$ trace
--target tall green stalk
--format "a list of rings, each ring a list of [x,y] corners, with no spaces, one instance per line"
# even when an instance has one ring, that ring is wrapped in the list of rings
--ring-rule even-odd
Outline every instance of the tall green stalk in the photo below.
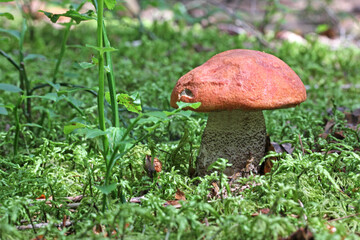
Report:
[[[69,35],[71,26],[73,25],[74,20],[71,20],[67,25],[64,31],[64,33],[61,44],[61,48],[60,53],[57,60],[55,68],[53,74],[53,82],[56,83],[56,79],[61,63],[66,50],[66,45]],[[86,1],[83,1],[76,9],[77,12],[82,8]]]
[[[115,127],[119,127],[119,117],[118,106],[116,98],[116,89],[114,76],[113,71],[113,66],[111,56],[111,52],[106,52],[104,53],[107,66],[108,66],[110,71],[106,73],[108,81],[109,90],[111,102],[112,118],[113,126]],[[103,26],[102,30],[104,45],[106,47],[111,47],[110,42],[108,39],[104,22],[103,20]],[[98,10],[98,6],[99,4],[97,0],[93,0],[91,1],[94,6],[96,10]]]
[[[101,130],[105,131],[106,129],[105,123],[104,100],[104,93],[105,95],[104,88],[104,51],[100,50],[98,55],[99,73],[99,81],[98,79],[99,84],[98,97],[98,108],[99,126]],[[104,1],[102,0],[97,1],[97,43],[99,49],[103,49],[103,21]],[[103,155],[108,173],[109,170],[109,164],[107,158],[108,145],[108,141],[106,135],[102,135],[104,150]],[[107,198],[105,193],[103,196],[103,211],[105,211],[107,203]],[[104,185],[107,186],[109,183],[109,177],[106,177]]]
[[[30,93],[30,83],[27,77],[26,71],[25,68],[23,51],[23,47],[25,36],[27,29],[27,23],[25,18],[23,18],[22,24],[22,28],[20,33],[19,48],[19,69],[20,89],[21,87],[24,91],[24,95],[29,97]],[[26,118],[27,122],[31,122],[31,99],[25,97],[24,102],[24,114]]]
[[[98,94],[98,108],[99,126],[101,130],[105,131],[106,129],[105,122],[104,101],[104,93],[105,95],[104,86],[104,53],[103,51],[99,51],[98,59],[99,67],[99,76],[98,83],[99,87]],[[103,0],[99,0],[98,2],[97,15],[97,42],[99,49],[103,49],[103,20],[104,2]],[[107,147],[106,140],[106,136],[104,136],[103,139],[104,147],[104,151],[106,151]]]
[[[17,105],[13,108],[13,112],[15,121],[15,126],[16,126],[15,130],[15,134],[13,146],[14,156],[16,156],[18,152],[18,146],[20,130],[20,123],[18,113],[18,109],[21,104],[21,98],[20,98]]]
[[[55,83],[56,83],[57,79],[57,75],[59,71],[62,60],[65,54],[66,48],[67,47],[66,45],[70,32],[71,27],[73,24],[74,20],[72,18],[68,24],[67,22],[66,29],[65,27],[63,38],[62,36],[61,47],[60,52],[57,59],[55,67],[53,73],[52,82]],[[44,112],[41,117],[41,119],[39,123],[42,126],[46,116],[46,113]],[[76,9],[76,11],[79,11],[83,6],[86,2],[86,0],[84,0]],[[50,93],[52,91],[52,87],[50,87],[48,92]],[[50,123],[51,122],[49,118],[49,125]]]
[[[110,70],[107,74],[108,83],[110,95],[111,102],[112,116],[113,126],[115,127],[119,127],[119,117],[118,106],[116,98],[116,88],[114,76],[113,71],[113,66],[110,52],[105,52],[105,56],[107,65],[108,65]],[[107,36],[106,31],[105,24],[103,27],[103,31],[104,41],[105,47],[109,47],[111,46]]]

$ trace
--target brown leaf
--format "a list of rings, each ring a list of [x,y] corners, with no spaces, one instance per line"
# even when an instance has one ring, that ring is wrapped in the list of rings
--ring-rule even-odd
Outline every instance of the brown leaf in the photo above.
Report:
[[[292,147],[291,143],[283,143],[279,144],[275,142],[271,142],[271,144],[273,147],[275,151],[275,152],[280,153],[287,152],[285,153],[292,154],[294,150],[294,147]]]
[[[178,189],[177,188],[177,192],[175,194],[175,199],[178,200],[186,201],[186,198],[184,193]]]
[[[162,165],[158,158],[155,157],[154,160],[154,167],[156,172],[161,172],[162,170]]]
[[[94,234],[99,235],[101,233],[102,233],[104,237],[108,237],[108,233],[106,229],[105,225],[98,224],[94,226],[93,229],[92,228]],[[115,235],[117,232],[116,230],[112,230],[111,233],[111,235]],[[129,223],[125,223],[125,226],[123,227],[127,228],[129,225]]]
[[[163,206],[165,206],[165,207],[170,205],[175,207],[176,208],[180,208],[181,206],[181,205],[178,200],[169,200],[165,202]]]
[[[267,214],[271,211],[270,210],[269,208],[266,208],[258,210],[258,212],[252,214],[251,216],[253,217],[257,216],[261,214]]]
[[[345,139],[345,136],[343,131],[338,131],[340,132],[336,132],[333,134],[335,138],[336,137],[338,139],[342,140]]]
[[[281,143],[281,147],[289,154],[292,154],[294,150],[294,147],[292,147],[291,143],[284,143],[282,145]]]
[[[334,126],[335,125],[335,121],[333,120],[329,120],[326,124],[324,130],[325,131],[321,134],[320,135],[319,137],[326,139],[329,134],[330,134],[331,130]]]
[[[220,195],[219,194],[219,189],[220,191],[219,187],[216,182],[212,182],[213,190],[215,195],[214,196]]]
[[[103,232],[105,231],[105,227],[99,224],[98,224],[94,226],[93,229],[92,228],[94,234],[98,235]]]
[[[267,173],[271,172],[271,170],[273,166],[273,161],[275,161],[278,159],[275,157],[269,157],[271,158],[266,158],[265,160],[260,167],[259,173],[261,174],[259,175],[263,175]],[[265,153],[267,153],[271,151],[275,151],[275,149],[274,145],[278,145],[277,143],[273,142],[270,141],[270,139],[269,135],[267,135],[266,140]]]
[[[347,125],[348,127],[353,129],[356,130],[358,125],[360,124],[360,108],[352,111],[352,113],[346,112],[345,113],[345,118],[347,121]]]
[[[328,29],[324,31],[319,33],[319,34],[327,37],[331,39],[335,39],[337,36],[338,35],[335,29],[330,27],[329,29],[328,27]]]
[[[147,173],[150,178],[153,178],[153,174],[156,172],[160,173],[162,169],[162,165],[158,158],[154,157],[153,159],[152,156],[148,155],[146,155],[145,158],[145,169]]]
[[[39,199],[43,200],[47,198],[46,197],[44,194],[42,194],[37,198],[35,199],[37,200],[41,200]]]
[[[34,238],[31,240],[46,240],[43,235],[39,235]]]
[[[277,159],[273,157],[274,158],[267,158],[264,162],[264,167],[263,172],[264,174],[269,173],[270,173],[273,166],[273,164],[272,160],[276,159],[275,160]]]
[[[272,147],[274,148],[275,152],[280,153],[284,152],[283,151],[283,148],[282,150],[281,145],[275,142],[271,142]]]

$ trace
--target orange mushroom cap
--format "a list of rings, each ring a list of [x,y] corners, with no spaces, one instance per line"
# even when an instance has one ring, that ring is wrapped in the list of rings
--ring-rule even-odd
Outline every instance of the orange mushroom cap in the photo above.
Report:
[[[278,58],[272,55],[259,51],[240,49],[235,49],[223,52],[214,56],[202,65],[192,70],[180,78],[173,90],[170,103],[172,107],[177,108],[176,102],[180,101],[188,103],[201,102],[201,106],[193,111],[202,112],[221,111],[238,109],[243,110],[260,110],[284,108],[295,106],[306,100],[306,90],[301,80],[293,70],[288,65]]]

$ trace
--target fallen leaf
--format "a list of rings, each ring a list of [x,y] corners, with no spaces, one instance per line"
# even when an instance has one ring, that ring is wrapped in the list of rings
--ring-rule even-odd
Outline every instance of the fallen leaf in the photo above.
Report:
[[[352,111],[352,113],[346,112],[344,112],[345,116],[345,118],[347,121],[347,127],[352,128],[350,129],[356,130],[358,125],[360,124],[360,108]]]
[[[216,182],[212,182],[213,189],[214,195],[214,196],[218,196],[219,194],[219,189],[220,191],[219,187]]]
[[[265,209],[261,209],[257,212],[252,214],[251,216],[253,217],[257,216],[261,214],[267,214],[271,211],[270,210],[269,208],[263,208]]]
[[[154,167],[156,172],[161,172],[162,170],[162,165],[158,158],[155,157],[154,160]]]
[[[152,156],[148,155],[146,155],[145,158],[145,169],[147,173],[150,178],[153,178],[153,174],[156,172],[158,172],[158,173],[162,171],[162,165],[158,158],[154,157],[153,159]]]
[[[105,227],[103,225],[97,224],[92,228],[94,229],[92,229],[94,234],[98,235],[103,232],[105,231]]]
[[[175,199],[178,200],[186,201],[186,198],[184,193],[178,189],[177,188],[177,192],[175,194]]]
[[[47,198],[46,197],[44,194],[42,194],[37,198],[35,199],[37,200],[41,200],[39,199],[43,200]]]
[[[181,205],[178,200],[170,200],[166,201],[163,205],[164,207],[165,205],[165,207],[170,205],[175,207],[176,208],[180,208],[181,206]]]
[[[43,235],[39,235],[34,238],[31,240],[46,240]]]
[[[334,120],[331,120],[327,121],[327,122],[325,126],[324,130],[325,131],[318,136],[324,139],[326,139],[329,134],[330,134],[331,130],[334,126],[335,124]]]
[[[264,164],[263,169],[263,174],[270,173],[273,166],[273,162],[271,162],[275,159],[276,161],[276,158],[274,157],[270,158],[268,158],[264,161],[263,166]]]
[[[336,132],[333,134],[335,138],[336,137],[338,139],[342,140],[345,139],[345,136],[343,131],[338,131],[340,132]]]
[[[284,143],[282,145],[281,143],[281,147],[289,154],[292,154],[294,150],[294,147],[292,147],[291,143]]]
[[[272,147],[274,148],[275,152],[280,153],[284,152],[283,151],[280,144],[279,144],[275,142],[271,142]]]
[[[273,166],[273,161],[275,161],[278,159],[275,157],[269,157],[271,158],[266,158],[265,160],[260,167],[259,174],[262,175],[266,174],[267,173],[271,172],[271,170]],[[270,140],[269,134],[268,136],[267,134],[266,140],[265,153],[267,153],[271,151],[276,151],[274,146]],[[274,142],[272,142],[275,144],[278,144]]]

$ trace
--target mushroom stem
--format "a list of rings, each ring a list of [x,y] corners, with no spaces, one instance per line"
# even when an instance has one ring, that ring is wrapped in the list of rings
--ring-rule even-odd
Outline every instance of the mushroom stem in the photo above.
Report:
[[[207,170],[211,164],[219,158],[226,158],[233,165],[227,168],[224,173],[230,175],[240,172],[244,175],[247,173],[252,172],[257,173],[259,168],[259,162],[265,153],[266,133],[266,129],[264,117],[262,111],[251,111],[234,110],[230,111],[210,112],[209,115],[206,127],[203,134],[199,153],[197,161],[197,169],[198,175],[202,176],[209,172]]]

